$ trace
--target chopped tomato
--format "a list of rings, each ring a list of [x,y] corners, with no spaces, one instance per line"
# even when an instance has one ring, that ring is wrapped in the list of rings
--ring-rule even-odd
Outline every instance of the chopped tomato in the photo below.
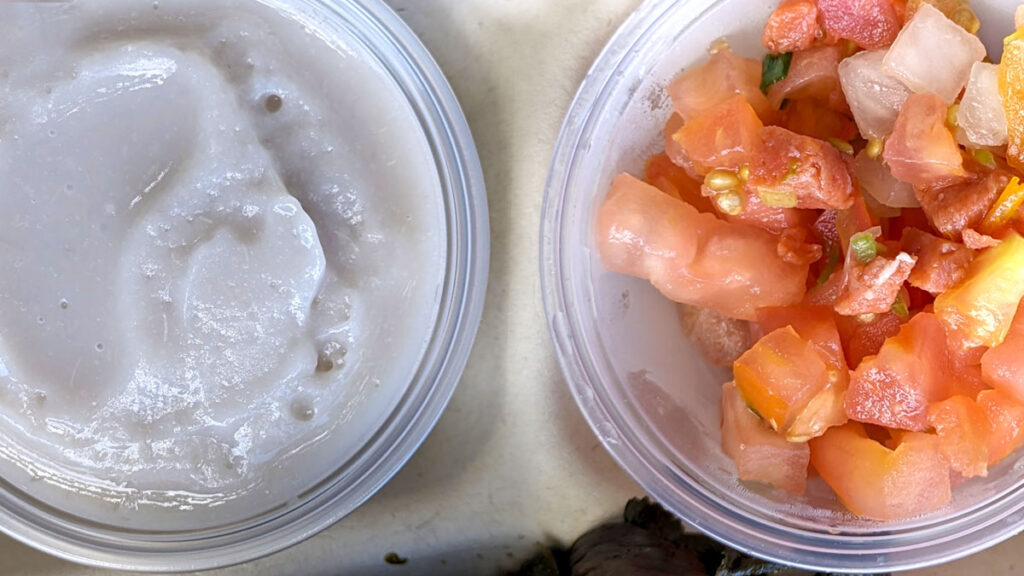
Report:
[[[1012,396],[1000,390],[985,390],[978,394],[977,403],[984,411],[992,427],[992,433],[988,447],[989,457],[989,465],[995,464],[1014,451],[1024,446],[1024,405]]]
[[[798,134],[824,140],[832,138],[848,142],[858,136],[857,126],[850,117],[827,106],[813,99],[790,100],[782,112],[780,126]]]
[[[921,433],[906,433],[894,451],[868,436],[862,424],[851,422],[843,426],[832,428],[822,436],[809,441],[811,463],[848,509],[855,514],[882,521],[901,519],[934,511],[949,503],[951,496],[948,465],[942,456],[938,437]]]
[[[770,428],[748,408],[734,383],[726,383],[722,390],[722,450],[736,465],[740,480],[765,483],[795,494],[804,493],[809,461],[809,449],[806,443],[789,442]]]
[[[908,228],[903,231],[901,242],[902,249],[917,257],[917,263],[907,279],[911,285],[934,294],[938,294],[947,291],[963,279],[974,256],[973,251],[961,244],[943,239],[914,228]]]
[[[1014,232],[1009,232],[1000,245],[981,252],[969,267],[966,278],[955,287],[937,297],[935,304],[935,313],[950,330],[957,335],[963,349],[981,346],[994,347],[999,345],[1006,337],[1019,304],[1024,294],[1024,238]]]
[[[896,335],[908,319],[891,311],[886,313],[855,317],[845,316],[839,316],[835,319],[840,332],[845,356],[851,369],[857,368],[864,358],[878,354],[886,339]]]
[[[1000,344],[987,350],[982,357],[981,362],[982,373],[985,381],[993,387],[1013,396],[1020,401],[1024,403],[1024,302],[1018,306],[1006,337]]]
[[[701,194],[701,183],[691,178],[685,170],[678,166],[665,154],[658,154],[650,158],[646,163],[644,181],[671,196],[688,203],[702,213],[712,213],[714,210],[709,199]]]
[[[914,228],[921,230],[927,230],[931,227],[927,216],[921,208],[902,208],[898,217],[885,220],[883,224],[883,228],[885,237],[899,241],[902,237],[905,229]]]
[[[821,245],[807,242],[809,233],[806,228],[789,228],[780,235],[778,247],[778,254],[781,259],[786,262],[799,265],[809,265],[821,259],[824,250]]]
[[[667,121],[663,129],[663,136],[665,151],[665,155],[672,159],[678,159],[683,158],[683,152],[681,146],[672,137],[683,127],[684,123],[683,118],[674,112]]]
[[[779,109],[783,102],[788,99],[814,99],[828,105],[832,110],[849,113],[849,108],[840,85],[838,66],[842,56],[839,46],[820,46],[797,52],[793,54],[788,74],[784,79],[772,85],[768,92],[768,97],[771,104]]]
[[[835,302],[843,288],[845,281],[845,274],[841,264],[837,268],[831,271],[826,269],[821,271],[819,278],[820,283],[810,289],[807,293],[802,303],[811,306],[826,306],[833,307]]]
[[[1020,182],[1018,177],[1013,177],[1006,186],[996,202],[992,205],[979,227],[980,232],[987,235],[996,234],[1007,228],[1015,217],[1019,214],[1021,205],[1024,204],[1024,186]]]
[[[835,312],[846,316],[885,313],[890,311],[899,293],[914,267],[917,259],[904,252],[900,252],[892,258],[877,256],[867,263],[860,261],[853,251],[848,251],[845,267],[846,282],[835,303]]]
[[[827,389],[830,384],[840,384],[840,371],[830,367],[816,345],[803,338],[789,325],[765,335],[735,362],[733,368],[735,382],[747,404],[761,415],[769,426],[792,439],[802,439],[822,433],[828,427],[845,420],[845,414],[834,412],[825,415],[840,421],[798,422],[812,400]],[[800,423],[799,429],[793,430],[794,424]]]
[[[928,424],[935,429],[940,441],[940,450],[952,469],[965,477],[987,476],[989,443],[992,432],[990,423],[984,411],[972,398],[965,396],[954,396],[932,405],[928,409]]]
[[[751,157],[759,151],[762,145],[760,132],[762,125],[753,109],[741,95],[734,95],[683,125],[672,137],[681,156],[671,158],[676,164],[685,168],[690,174],[701,178],[714,169],[726,169],[737,170],[750,162]],[[666,150],[670,155],[673,150]]]
[[[726,317],[712,310],[678,303],[677,308],[679,320],[684,332],[694,346],[708,362],[722,366],[730,366],[751,346],[751,330],[748,322]]]
[[[990,208],[1008,184],[1010,176],[1006,170],[995,170],[976,180],[948,187],[927,191],[919,190],[918,195],[922,208],[934,228],[948,238],[960,240],[963,230],[980,226]]]
[[[597,238],[603,262],[609,270],[646,279],[673,301],[710,308],[728,317],[753,320],[756,308],[794,304],[803,298],[808,267],[784,262],[777,254],[778,239],[767,232],[752,227],[724,222],[709,214],[702,214],[690,205],[670,197],[655,188],[628,175],[620,175],[616,179],[598,214]]]
[[[841,340],[833,312],[829,306],[796,305],[784,307],[770,307],[762,308],[757,311],[757,321],[762,330],[766,334],[787,326],[792,327],[800,337],[815,345],[825,356],[830,364],[837,368],[846,366]]]
[[[669,85],[667,91],[673,103],[675,111],[688,123],[695,120],[734,96],[740,96],[749,104],[763,122],[772,122],[778,113],[769,103],[766,97],[760,90],[761,74],[761,63],[757,60],[741,57],[732,52],[728,46],[724,46],[713,53],[707,63],[687,71]]]
[[[883,157],[894,177],[922,189],[938,188],[962,183],[968,179],[969,175],[964,168],[960,150],[953,136],[946,126],[947,106],[940,96],[933,94],[912,94],[905,102],[897,118],[892,134],[885,142]]]
[[[927,408],[930,403],[942,400],[949,395],[946,334],[942,325],[933,314],[919,313],[901,328],[897,336],[886,339],[877,356],[866,358],[853,373],[846,399],[846,414],[852,419],[905,430],[921,431],[927,428]]]
[[[766,205],[756,194],[744,194],[743,206],[739,214],[733,215],[725,214],[721,217],[730,222],[748,224],[768,231],[774,234],[781,234],[788,229],[808,227],[813,222],[814,212],[793,208],[783,208]]]
[[[902,21],[898,16],[891,0],[818,0],[818,6],[827,32],[831,37],[847,39],[866,49],[873,49],[886,47],[894,41],[902,26]]]
[[[797,134],[776,126],[766,126],[761,131],[763,145],[758,154],[752,156],[748,187],[765,202],[776,206],[817,209],[848,208],[852,205],[853,186],[849,172],[839,152],[826,142]]]
[[[836,214],[835,225],[841,248],[845,256],[850,244],[851,238],[856,234],[867,230],[879,224],[878,220],[869,210],[860,192],[855,192],[853,196],[853,203],[849,208],[840,210]]]
[[[806,49],[812,46],[822,35],[822,30],[818,23],[818,9],[815,0],[783,0],[770,16],[764,28],[761,42],[770,53],[783,53]]]
[[[1004,41],[1002,57],[999,66],[999,89],[1007,122],[1008,138],[1006,153],[1007,162],[1013,167],[1019,170],[1024,170],[1024,35],[1019,30]]]
[[[996,246],[1002,241],[987,235],[982,234],[970,228],[963,229],[962,236],[964,246],[971,250],[982,250]]]

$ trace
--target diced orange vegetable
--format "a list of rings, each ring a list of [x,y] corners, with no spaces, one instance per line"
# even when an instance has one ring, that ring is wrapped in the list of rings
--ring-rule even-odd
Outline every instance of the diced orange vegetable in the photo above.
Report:
[[[849,172],[839,152],[826,142],[797,134],[776,126],[766,126],[761,131],[763,144],[758,153],[752,156],[748,188],[766,203],[783,207],[810,208],[815,209],[848,208],[852,205],[853,186]]]
[[[701,194],[701,183],[690,177],[684,169],[678,166],[665,154],[658,154],[649,159],[645,167],[644,180],[667,194],[688,203],[699,211],[705,213],[712,213],[714,210],[709,199]]]
[[[891,450],[868,436],[861,424],[852,422],[844,426],[832,428],[822,436],[809,441],[812,465],[850,511],[858,515],[882,521],[905,519],[937,510],[950,502],[949,464],[942,457],[938,437],[921,433],[906,433],[895,450]]]
[[[897,336],[887,339],[876,356],[865,359],[853,373],[846,399],[846,412],[851,419],[905,430],[922,431],[927,428],[927,409],[929,404],[946,398],[949,392],[946,335],[942,325],[933,314],[919,313],[901,328]]]
[[[959,147],[946,125],[947,107],[942,98],[936,94],[913,94],[905,102],[897,118],[892,134],[885,142],[883,157],[894,177],[922,189],[940,188],[965,182],[969,177],[964,167]]]
[[[991,207],[978,229],[983,234],[990,235],[995,234],[1006,228],[1017,215],[1021,206],[1024,202],[1024,187],[1015,175],[1010,181],[998,199]]]
[[[991,172],[979,179],[965,183],[929,191],[918,191],[918,197],[929,220],[933,227],[949,239],[960,240],[963,230],[980,226],[988,211],[1008,184],[1010,177],[1008,172],[1000,169]]]
[[[825,389],[830,382],[837,379],[836,370],[830,368],[816,346],[798,335],[790,325],[769,333],[757,342],[734,363],[733,369],[735,381],[748,405],[758,412],[772,428],[787,435],[791,426],[813,398]]]
[[[864,358],[878,354],[886,339],[896,335],[908,319],[891,311],[884,314],[878,314],[862,317],[838,316],[836,320],[843,344],[844,354],[850,368],[855,369],[860,365]]]
[[[935,304],[935,313],[950,330],[958,336],[964,348],[980,346],[994,347],[999,345],[1006,336],[1019,304],[1024,294],[1024,238],[1014,232],[1009,232],[1000,245],[981,252],[974,260],[968,270],[967,277],[957,286],[937,297]]]
[[[961,244],[943,239],[914,228],[908,228],[903,231],[901,242],[902,249],[917,257],[917,263],[907,279],[911,285],[934,294],[939,294],[951,288],[963,279],[974,256],[974,252]]]
[[[688,70],[668,86],[667,90],[676,111],[688,124],[736,95],[742,97],[752,108],[762,121],[771,122],[776,118],[777,112],[769,103],[765,95],[760,91],[761,73],[761,61],[737,56],[728,46],[718,46],[706,64]]]
[[[770,16],[764,28],[761,42],[770,53],[783,53],[806,49],[813,45],[823,34],[818,21],[818,8],[814,0],[783,0]]]
[[[980,22],[967,0],[908,0],[906,8],[906,15],[904,19],[909,20],[920,6],[925,3],[930,4],[938,9],[951,20],[972,34],[976,34],[980,27]]]
[[[710,308],[728,317],[754,321],[756,308],[794,304],[804,297],[808,267],[784,262],[777,254],[778,238],[758,228],[724,222],[709,214],[701,214],[694,208],[629,175],[619,175],[599,211],[596,234],[602,261],[608,270],[647,279],[667,297],[677,302]]]
[[[886,47],[894,41],[902,25],[891,0],[818,0],[818,6],[827,32],[831,37],[851,40],[862,48],[873,49]]]
[[[1007,161],[1011,166],[1019,170],[1024,170],[1024,33],[1019,31],[1004,40],[1002,57],[999,66],[999,91],[1002,98],[1008,128]]]
[[[693,176],[702,178],[714,169],[737,170],[750,162],[752,156],[758,152],[762,145],[760,130],[762,125],[756,114],[744,97],[740,95],[734,95],[683,125],[672,137],[681,156],[671,158],[674,163],[685,168]],[[670,155],[673,151],[666,149]]]
[[[1019,401],[1024,402],[1024,302],[1018,306],[1006,337],[1000,344],[987,350],[981,358],[981,369],[984,380],[993,387],[1013,396]]]
[[[806,443],[789,442],[770,428],[748,408],[734,383],[726,383],[722,391],[722,451],[733,460],[737,467],[740,480],[765,483],[795,494],[802,494],[805,488],[809,458],[809,449]]]
[[[972,398],[964,396],[955,396],[931,405],[928,409],[928,424],[935,429],[940,441],[940,450],[952,469],[965,477],[986,476],[989,457],[988,451],[992,429],[985,412]]]
[[[989,466],[993,465],[1024,445],[1024,405],[1012,396],[1000,390],[985,390],[978,394],[977,403],[984,411],[992,427],[989,445]]]

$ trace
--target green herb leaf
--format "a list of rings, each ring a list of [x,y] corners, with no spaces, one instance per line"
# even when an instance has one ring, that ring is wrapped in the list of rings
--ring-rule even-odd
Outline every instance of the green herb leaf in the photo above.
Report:
[[[788,74],[792,57],[792,53],[784,53],[782,54],[769,54],[765,56],[762,65],[762,76],[760,88],[763,93],[767,94],[769,87],[785,78]]]
[[[994,169],[996,166],[995,158],[991,151],[983,149],[977,149],[973,154],[975,159],[981,164],[989,168]]]
[[[850,249],[859,261],[866,264],[872,261],[879,254],[879,246],[871,232],[861,232],[852,236],[850,242]]]

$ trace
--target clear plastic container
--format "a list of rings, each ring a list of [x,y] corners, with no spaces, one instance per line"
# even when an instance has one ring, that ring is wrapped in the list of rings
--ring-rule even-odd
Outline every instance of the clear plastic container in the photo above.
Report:
[[[696,528],[725,543],[750,554],[811,569],[844,572],[899,570],[938,564],[976,552],[1011,537],[1024,527],[1024,455],[1018,453],[991,470],[987,478],[974,479],[956,488],[951,506],[927,516],[900,522],[880,523],[857,518],[844,510],[820,479],[813,480],[802,498],[737,482],[734,465],[719,450],[720,384],[730,378],[728,372],[705,363],[683,336],[674,306],[646,282],[605,271],[593,246],[593,227],[597,209],[617,172],[642,173],[644,158],[662,149],[661,130],[672,106],[664,92],[665,85],[683,69],[706,59],[709,43],[724,35],[739,54],[760,57],[760,30],[776,2],[760,0],[648,0],[627,20],[599,57],[583,83],[567,117],[555,152],[542,215],[541,266],[546,313],[563,371],[579,405],[596,434],[616,460],[655,499]],[[1001,52],[1001,38],[1011,32],[1015,1],[972,2],[982,21],[982,35],[995,59]]]
[[[439,418],[454,391],[466,363],[481,318],[489,266],[489,233],[486,195],[478,156],[467,124],[450,86],[425,48],[399,17],[380,0],[259,0],[303,19],[314,32],[347,46],[359,46],[375,60],[374,64],[392,79],[395,89],[403,94],[420,123],[408,129],[422,131],[434,157],[447,230],[446,268],[433,330],[414,376],[385,414],[374,415],[379,423],[366,443],[315,486],[295,486],[295,494],[286,503],[224,525],[193,530],[129,530],[119,526],[92,522],[32,499],[5,480],[0,478],[0,530],[24,543],[67,560],[108,568],[145,571],[192,571],[237,564],[279,551],[310,537],[346,516],[378,491],[411,457]]]

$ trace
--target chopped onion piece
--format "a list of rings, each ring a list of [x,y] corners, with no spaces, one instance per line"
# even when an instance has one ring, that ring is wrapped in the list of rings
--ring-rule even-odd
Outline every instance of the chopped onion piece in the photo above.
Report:
[[[911,208],[920,206],[912,185],[898,180],[892,175],[888,167],[883,164],[879,159],[873,159],[863,150],[855,159],[854,168],[855,175],[863,193],[883,205],[894,208]]]
[[[884,50],[861,52],[843,60],[838,67],[841,85],[859,130],[866,139],[882,139],[892,131],[893,126],[903,104],[912,92],[898,80],[886,73],[883,68]]]
[[[969,81],[959,107],[957,122],[959,129],[957,133],[958,139],[966,146],[999,146],[1007,144],[1007,123],[1002,99],[999,93],[998,65],[989,63],[978,62],[973,65]]]
[[[898,78],[913,91],[919,93],[938,93],[947,105],[952,104],[968,81],[973,64],[982,60],[987,54],[980,40],[945,16],[942,12],[928,4],[922,4],[901,31],[885,56],[884,63],[886,71]]]

